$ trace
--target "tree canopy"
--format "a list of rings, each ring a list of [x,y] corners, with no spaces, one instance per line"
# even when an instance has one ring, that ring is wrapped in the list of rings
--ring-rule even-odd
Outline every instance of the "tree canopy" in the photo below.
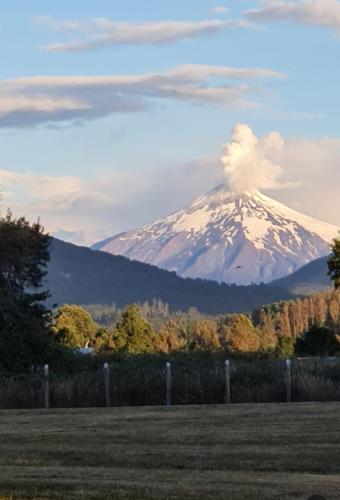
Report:
[[[329,270],[328,274],[330,275],[331,279],[334,283],[335,289],[339,289],[340,287],[340,240],[339,238],[334,240],[332,248],[332,253],[330,258],[328,261],[328,266]]]
[[[53,327],[56,333],[64,344],[72,348],[79,347],[84,347],[92,342],[98,329],[98,327],[88,312],[79,306],[66,304],[59,308]]]
[[[142,317],[140,307],[134,304],[127,307],[123,312],[120,319],[116,325],[114,333],[114,342],[118,350],[128,353],[133,354],[147,352],[149,352],[153,350],[154,333],[151,325]]]
[[[116,324],[112,324],[112,318],[108,307],[104,314],[108,321],[96,334],[94,348],[119,352],[139,353],[152,352],[165,353],[203,351],[207,352],[224,351],[230,355],[260,355],[278,357],[291,357],[297,352],[297,340],[309,332],[313,339],[318,333],[318,328],[323,327],[330,329],[337,337],[340,332],[340,290],[316,293],[316,294],[292,301],[275,303],[264,306],[250,315],[242,314],[231,314],[220,316],[206,316],[194,311],[159,314],[159,308],[152,313],[150,307],[133,305],[120,312],[115,306],[114,313],[118,318]],[[167,309],[162,305],[162,311]],[[315,338],[316,344],[320,342]]]
[[[55,345],[54,339],[50,327],[50,311],[44,306],[43,302],[48,296],[48,292],[42,290],[43,279],[46,273],[46,266],[49,259],[49,248],[50,238],[39,223],[30,224],[24,217],[16,218],[9,211],[5,216],[0,218],[0,369],[13,370],[23,370],[33,364],[47,362]]]

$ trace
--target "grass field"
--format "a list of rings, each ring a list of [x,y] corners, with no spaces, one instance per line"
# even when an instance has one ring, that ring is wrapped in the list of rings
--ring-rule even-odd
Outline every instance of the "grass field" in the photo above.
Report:
[[[313,494],[322,494],[326,499],[340,498],[340,403],[270,404],[199,407],[83,409],[15,411],[9,410],[0,412],[0,499],[48,498],[69,499],[180,499],[184,498],[207,499],[306,499]]]

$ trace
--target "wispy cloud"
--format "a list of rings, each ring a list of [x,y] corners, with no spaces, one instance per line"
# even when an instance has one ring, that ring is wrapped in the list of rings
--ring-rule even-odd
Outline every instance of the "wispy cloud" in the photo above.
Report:
[[[322,27],[333,31],[340,35],[340,1],[336,0],[297,0],[293,1],[281,0],[266,0],[262,2],[262,6],[256,9],[250,10],[246,12],[246,18],[254,22],[264,22],[268,23],[273,22],[291,21],[307,25],[312,25]]]
[[[258,90],[255,82],[259,80],[285,78],[285,73],[265,68],[241,68],[201,65],[182,65],[170,70],[157,73],[136,75],[92,76],[39,76],[0,81],[0,127],[5,128],[30,127],[42,123],[55,123],[75,121],[87,121],[117,113],[127,113],[145,111],[156,105],[159,101],[173,100],[196,103],[204,103],[216,105],[237,106],[241,108],[249,108],[260,105],[255,99]]]
[[[3,212],[9,206],[16,215],[25,215],[31,220],[35,220],[39,217],[42,223],[51,234],[81,244],[91,244],[113,234],[148,222],[158,215],[165,215],[190,201],[190,197],[196,195],[220,182],[222,178],[222,170],[218,164],[218,159],[205,158],[176,166],[145,172],[138,170],[123,173],[101,174],[90,180],[74,176],[53,176],[16,172],[8,170],[0,170],[0,181],[2,196],[1,206]]]
[[[216,7],[212,7],[210,10],[211,13],[220,14],[227,14],[229,12],[229,8],[225,6],[214,6]]]
[[[81,52],[118,45],[161,45],[235,29],[257,29],[260,23],[265,23],[289,21],[309,25],[320,26],[340,34],[340,0],[262,0],[259,7],[244,12],[240,18],[206,19],[195,21],[167,20],[131,22],[119,21],[107,18],[96,17],[83,20],[67,20],[57,19],[51,16],[42,16],[36,17],[37,23],[56,33],[59,37],[63,36],[64,40],[42,46],[43,50],[51,52]],[[225,16],[229,11],[228,7],[221,5],[217,5],[210,8],[211,13]]]
[[[49,16],[41,16],[36,19],[40,25],[45,25],[51,30],[64,35],[77,35],[77,39],[47,45],[41,48],[47,51],[56,52],[75,52],[86,51],[114,45],[132,45],[139,44],[155,45],[171,43],[183,40],[216,33],[229,29],[250,28],[251,22],[244,20],[225,19],[223,20],[215,19],[196,21],[162,20],[158,21],[125,22],[104,18],[92,18],[82,21],[74,20],[59,20]],[[216,7],[214,13],[226,13],[226,7]]]

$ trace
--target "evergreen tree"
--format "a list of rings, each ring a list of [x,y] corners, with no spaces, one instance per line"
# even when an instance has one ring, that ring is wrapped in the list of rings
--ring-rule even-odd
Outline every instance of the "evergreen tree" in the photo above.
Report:
[[[334,240],[332,248],[332,253],[330,258],[328,261],[328,266],[329,270],[328,274],[330,275],[331,279],[334,283],[335,289],[339,289],[340,287],[340,238]]]
[[[33,364],[47,362],[50,357],[55,346],[55,341],[50,328],[51,315],[42,302],[48,297],[48,292],[40,290],[46,273],[46,268],[49,257],[49,247],[50,239],[39,223],[30,224],[24,217],[15,219],[9,211],[5,216],[0,218],[0,369],[11,370],[24,370]]]
[[[127,307],[121,315],[121,317],[116,326],[114,334],[114,343],[120,351],[132,354],[144,353],[153,351],[154,339],[155,334],[150,324],[142,317],[140,307],[134,304]]]
[[[313,356],[318,356],[322,355],[331,356],[339,352],[340,346],[339,338],[332,329],[324,327],[313,327],[310,331],[306,332],[303,336],[298,339],[296,349],[297,353],[301,355]]]

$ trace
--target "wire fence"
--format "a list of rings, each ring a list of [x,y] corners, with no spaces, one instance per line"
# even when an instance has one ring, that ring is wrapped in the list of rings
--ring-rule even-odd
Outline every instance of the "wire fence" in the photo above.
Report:
[[[137,363],[132,360],[118,363],[105,363],[99,368],[70,374],[53,372],[47,365],[28,374],[1,375],[0,380],[0,409],[21,408],[44,408],[157,405],[189,405],[260,402],[319,401],[340,401],[340,358],[295,358],[291,360],[269,360],[249,359],[203,361],[193,360],[177,360],[165,363],[163,359],[149,363]]]

